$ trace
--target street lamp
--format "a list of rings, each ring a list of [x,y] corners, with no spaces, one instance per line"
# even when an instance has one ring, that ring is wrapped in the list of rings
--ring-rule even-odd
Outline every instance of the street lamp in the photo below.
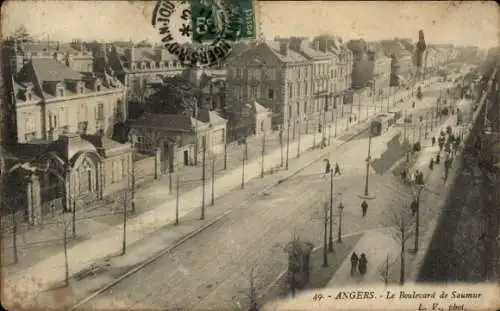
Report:
[[[420,183],[415,183],[414,186],[413,191],[414,201],[416,212],[416,218],[415,237],[414,248],[413,252],[418,252],[419,246],[419,235],[420,217],[420,213],[419,209],[420,205],[420,196],[421,192],[424,187],[424,185]]]
[[[338,207],[339,209],[339,222],[338,233],[338,237],[337,241],[338,243],[342,243],[342,221],[343,211],[344,207],[342,203],[340,203]]]
[[[364,195],[360,195],[359,197],[366,200],[366,199],[371,200],[371,199],[375,199],[375,196],[370,196],[369,193],[369,172],[371,157],[371,151],[372,131],[372,126],[370,126],[369,131],[368,145],[368,149],[366,163],[365,188],[364,186]]]

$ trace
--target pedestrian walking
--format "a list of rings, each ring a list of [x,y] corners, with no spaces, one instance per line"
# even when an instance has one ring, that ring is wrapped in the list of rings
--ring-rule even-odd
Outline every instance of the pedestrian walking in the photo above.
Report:
[[[329,160],[328,159],[324,159],[325,163],[326,163],[325,167],[324,178],[326,178],[327,174],[331,172],[331,165]]]
[[[438,153],[436,157],[436,164],[439,164],[440,162],[440,154]]]
[[[410,205],[411,213],[412,211],[412,216],[415,216],[417,212],[418,208],[418,204],[416,200],[413,200],[411,204]]]
[[[337,174],[341,176],[341,173],[340,168],[337,162],[335,165],[335,169],[334,176],[338,175]]]
[[[436,142],[436,139],[434,135],[432,138],[432,146],[434,146]]]
[[[363,202],[361,204],[362,212],[362,216],[365,217],[367,212],[368,206],[367,202],[365,201],[367,200],[363,200]]]
[[[352,122],[352,116],[349,116],[349,124],[353,123]]]
[[[362,253],[358,261],[358,268],[361,275],[364,275],[366,273],[367,269],[367,264],[368,262],[365,254],[363,253]]]
[[[351,273],[350,271],[351,276],[353,276],[356,270],[356,268],[358,264],[358,259],[359,259],[356,253],[354,252],[353,252],[350,259],[351,263]]]
[[[407,176],[407,174],[406,169],[403,169],[401,173],[401,177],[403,182],[406,182]]]
[[[434,164],[434,160],[435,159],[431,158],[429,166],[429,168],[432,172]]]

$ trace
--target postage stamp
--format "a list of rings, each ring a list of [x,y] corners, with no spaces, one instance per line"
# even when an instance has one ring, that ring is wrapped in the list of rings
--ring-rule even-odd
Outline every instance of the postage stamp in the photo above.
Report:
[[[153,12],[152,24],[158,31],[161,37],[161,41],[169,52],[177,57],[186,66],[206,67],[220,62],[230,55],[232,49],[231,44],[237,40],[255,39],[256,35],[255,8],[254,0],[226,0],[222,1],[214,0],[168,1],[162,0],[158,2]]]

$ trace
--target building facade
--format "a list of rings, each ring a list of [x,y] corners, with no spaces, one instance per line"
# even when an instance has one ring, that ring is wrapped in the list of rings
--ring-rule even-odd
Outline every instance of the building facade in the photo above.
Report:
[[[17,144],[9,147],[10,161],[6,178],[9,187],[4,194],[11,197],[29,222],[34,224],[43,221],[44,216],[58,209],[69,210],[82,207],[105,196],[130,187],[131,151],[130,145],[112,140],[114,126],[126,118],[126,108],[124,104],[125,88],[115,77],[77,72],[71,69],[65,61],[56,59],[36,58],[26,63],[12,79],[12,110],[8,112],[16,119],[14,131],[17,135]]]

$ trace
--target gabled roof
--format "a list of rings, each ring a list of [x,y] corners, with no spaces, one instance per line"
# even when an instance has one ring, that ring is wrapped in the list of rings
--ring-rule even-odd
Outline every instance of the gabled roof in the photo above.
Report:
[[[271,110],[259,104],[259,103],[255,101],[251,104],[253,105],[255,110],[257,113],[261,113],[270,112]]]
[[[285,62],[299,62],[308,61],[305,57],[298,53],[292,50],[288,47],[288,52],[287,56],[282,55],[279,51],[280,51],[280,43],[275,41],[267,41],[263,44],[266,44],[275,55],[277,56],[280,61]]]
[[[205,123],[218,124],[228,123],[227,122],[227,120],[218,115],[218,113],[214,111],[210,111],[206,109],[199,109],[198,112],[198,120]]]
[[[205,124],[205,122],[197,120],[195,118],[184,115],[174,115],[170,114],[150,113],[144,112],[140,117],[135,120],[131,122],[133,126],[137,126],[158,128],[171,131],[192,132],[197,123],[198,126]]]
[[[79,73],[66,66],[60,62],[53,59],[32,59],[28,64],[28,66],[32,66],[34,72],[39,82],[52,82],[68,80],[81,80],[83,76]]]

